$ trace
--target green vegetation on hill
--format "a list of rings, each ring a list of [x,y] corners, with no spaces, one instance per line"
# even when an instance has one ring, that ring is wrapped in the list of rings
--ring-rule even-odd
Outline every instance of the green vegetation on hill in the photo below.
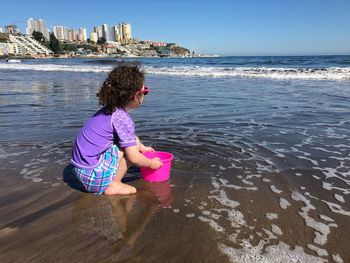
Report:
[[[65,43],[60,43],[60,51],[61,53],[70,52],[74,52],[78,51],[78,49],[90,50],[92,52],[97,52],[97,48],[95,45],[87,43],[83,44]]]
[[[173,46],[170,46],[170,48],[175,55],[180,56],[186,56],[190,55],[190,51],[187,49],[180,46],[175,45],[171,45]]]
[[[190,51],[187,49],[177,45],[174,43],[169,43],[164,47],[151,46],[156,51],[158,55],[163,57],[166,56],[188,56],[190,55]]]
[[[34,31],[32,35],[33,38],[50,49],[56,54],[61,54],[69,52],[76,52],[81,48],[85,50],[91,50],[92,52],[96,52],[97,48],[91,43],[82,44],[59,42],[59,41],[52,32],[51,34],[50,32],[50,37],[49,41],[46,40],[41,32]],[[100,40],[103,42],[103,39]]]
[[[43,34],[41,32],[37,31],[34,30],[32,34],[32,37],[39,42],[43,44],[45,43],[45,38]]]
[[[53,54],[58,54],[60,51],[60,44],[58,40],[55,36],[54,33],[50,33],[50,41],[49,45],[50,49],[55,53]]]

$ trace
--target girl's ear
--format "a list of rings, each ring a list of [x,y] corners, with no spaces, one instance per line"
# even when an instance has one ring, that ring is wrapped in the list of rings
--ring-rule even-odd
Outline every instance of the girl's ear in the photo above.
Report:
[[[138,105],[141,105],[143,101],[144,97],[144,96],[141,92],[137,94],[136,95],[136,100]]]

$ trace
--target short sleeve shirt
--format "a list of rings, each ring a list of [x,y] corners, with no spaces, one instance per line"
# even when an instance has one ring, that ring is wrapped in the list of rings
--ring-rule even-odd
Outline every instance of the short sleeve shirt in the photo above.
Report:
[[[116,142],[118,146],[124,148],[137,145],[136,140],[135,125],[131,117],[127,111],[121,108],[116,109],[112,114],[105,114],[104,108],[102,108],[89,119],[84,125],[78,135],[73,149],[71,162],[76,166],[82,168],[93,168],[100,164],[102,156],[110,146]]]
[[[132,146],[136,146],[136,142],[135,125],[131,117],[128,112],[123,109],[117,109],[113,114],[111,124],[112,122],[113,129],[117,135],[118,143],[120,147],[124,148]]]

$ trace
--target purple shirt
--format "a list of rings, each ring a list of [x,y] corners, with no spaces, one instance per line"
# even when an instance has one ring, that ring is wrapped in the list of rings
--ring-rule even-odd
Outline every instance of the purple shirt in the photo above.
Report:
[[[91,117],[84,125],[77,136],[71,159],[72,164],[80,168],[93,168],[99,165],[101,161],[103,153],[116,141],[120,147],[124,148],[137,145],[135,131],[135,125],[129,113],[123,109],[117,108],[113,114],[107,115],[104,108],[102,108]]]

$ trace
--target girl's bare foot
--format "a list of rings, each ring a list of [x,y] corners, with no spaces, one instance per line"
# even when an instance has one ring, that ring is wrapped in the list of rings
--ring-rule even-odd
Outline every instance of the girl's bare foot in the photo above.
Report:
[[[105,195],[118,195],[116,194],[124,195],[133,194],[137,191],[135,187],[125,184],[121,182],[112,182],[111,185],[109,185],[105,192]]]

